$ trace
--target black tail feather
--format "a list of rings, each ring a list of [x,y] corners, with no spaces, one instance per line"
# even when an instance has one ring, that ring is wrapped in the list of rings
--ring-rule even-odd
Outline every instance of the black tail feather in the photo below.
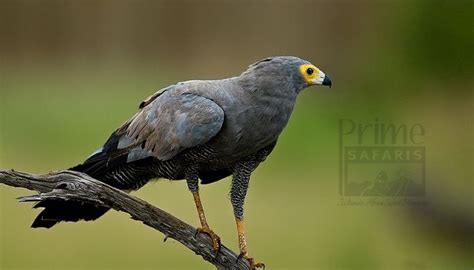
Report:
[[[69,170],[85,173],[90,176],[99,180],[101,176],[105,174],[108,168],[109,167],[107,163],[109,158],[106,153],[101,152],[92,156],[82,163],[71,168]]]
[[[45,200],[47,201],[42,201],[35,205],[34,208],[44,208],[34,221],[31,227],[36,228],[41,227],[46,228],[50,228],[62,221],[66,221],[75,222],[81,220],[90,221],[98,218],[107,212],[109,208],[95,206],[90,204],[86,204],[81,202],[73,201]],[[114,132],[101,150],[95,153],[82,163],[69,169],[75,171],[84,173],[98,180],[106,182],[104,180],[104,176],[109,168],[109,163],[111,158],[107,150],[110,151],[114,148],[116,149],[118,141],[118,137]]]
[[[84,173],[100,181],[119,189],[136,189],[144,185],[148,180],[154,176],[147,168],[148,164],[153,161],[152,157],[128,163],[127,162],[128,149],[117,149],[120,138],[120,130],[116,130],[110,137],[103,147],[85,160],[83,163],[68,169],[75,171]],[[71,201],[46,200],[35,205],[35,208],[44,207],[44,209],[37,217],[31,226],[35,228],[40,227],[50,228],[61,221],[65,221],[94,220],[106,213],[109,209],[79,202]],[[121,179],[114,178],[114,173],[118,174],[121,173]],[[129,179],[123,179],[124,174],[123,171],[127,171],[127,175]]]
[[[127,164],[127,157],[130,149],[126,148],[118,149],[119,142],[121,137],[124,136],[123,132],[119,129],[112,134],[102,148],[95,152],[90,156],[81,164],[75,166],[69,169],[75,171],[85,173],[94,178],[105,182],[110,185],[114,186],[113,183],[107,183],[103,176],[118,167],[123,166]]]
[[[31,226],[33,228],[37,228],[41,227],[46,228],[50,228],[62,221],[66,221],[75,222],[81,220],[89,221],[90,220],[94,220],[100,217],[107,212],[110,208],[101,207],[76,201],[45,200],[38,203],[33,208],[44,208],[40,214],[36,218]],[[84,170],[90,170],[95,173],[100,171],[100,164],[94,164],[91,166],[85,166],[82,164],[69,169],[80,172]]]
[[[49,200],[40,202],[33,207],[36,208],[45,207],[42,211],[36,218],[31,226],[33,228],[40,228],[38,227],[50,228],[57,224],[58,222],[63,221],[68,221],[75,222],[81,220],[89,221],[94,220],[98,218],[107,212],[109,208],[94,206],[96,205],[86,204],[80,202],[72,201],[68,201]]]

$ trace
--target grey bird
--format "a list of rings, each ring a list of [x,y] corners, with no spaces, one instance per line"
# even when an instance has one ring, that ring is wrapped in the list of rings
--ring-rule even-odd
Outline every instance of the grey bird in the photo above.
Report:
[[[152,179],[163,178],[174,180],[186,180],[189,189],[193,195],[201,225],[199,232],[207,233],[213,241],[214,248],[218,250],[220,243],[219,237],[209,228],[199,196],[199,178],[202,184],[212,183],[231,175],[232,179],[230,196],[236,222],[241,257],[248,259],[252,268],[264,266],[248,256],[244,227],[244,202],[251,174],[257,167],[272,151],[280,134],[288,122],[298,95],[303,89],[313,85],[322,85],[331,86],[330,78],[308,61],[293,56],[280,56],[266,58],[251,65],[239,76],[218,80],[195,80],[176,83],[160,90],[149,97],[139,105],[139,111],[113,133],[103,146],[79,165],[70,169],[81,172],[117,188],[125,190],[137,190]],[[32,226],[49,228],[62,221],[95,220],[109,209],[71,202],[43,201],[34,206],[46,208],[37,216]]]

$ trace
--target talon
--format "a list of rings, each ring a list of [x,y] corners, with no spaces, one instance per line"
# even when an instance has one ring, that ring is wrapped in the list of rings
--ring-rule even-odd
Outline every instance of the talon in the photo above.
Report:
[[[254,270],[258,268],[262,268],[264,270],[265,268],[265,264],[261,262],[257,262],[257,264],[254,259],[255,258],[245,257],[248,261],[250,265],[250,269]]]
[[[264,263],[260,262],[254,264],[255,268],[263,268],[261,269],[265,270],[266,267]]]
[[[211,230],[209,229],[211,228],[207,228],[203,227],[205,228],[197,228],[195,236],[199,233],[204,233],[208,235],[211,239],[213,244],[213,249],[216,253],[217,254],[219,252],[221,244],[220,237]]]
[[[261,262],[255,262],[254,258],[246,256],[245,254],[241,253],[240,253],[237,258],[237,262],[240,259],[244,258],[248,261],[250,265],[250,269],[254,270],[258,268],[263,268],[261,269],[265,270],[265,264]]]

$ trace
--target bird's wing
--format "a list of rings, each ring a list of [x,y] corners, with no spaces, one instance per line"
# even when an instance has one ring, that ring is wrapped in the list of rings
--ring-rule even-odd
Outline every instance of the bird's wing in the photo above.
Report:
[[[176,86],[174,85],[170,85],[170,86],[163,88],[159,90],[150,96],[140,103],[139,108],[140,109],[142,109],[151,103],[157,98],[161,95],[166,91],[174,88]]]
[[[164,91],[156,95],[152,96],[143,103],[142,109],[132,118],[127,127],[125,136],[132,140],[134,144],[140,145],[142,149],[152,153],[152,155],[161,160],[167,160],[172,158],[177,154],[184,150],[206,143],[216,135],[220,130],[224,121],[224,112],[220,106],[210,99],[202,96],[190,93],[178,93],[174,91]]]

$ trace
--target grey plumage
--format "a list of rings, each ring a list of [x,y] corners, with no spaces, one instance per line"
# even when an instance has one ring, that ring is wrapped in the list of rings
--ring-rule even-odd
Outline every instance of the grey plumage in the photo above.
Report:
[[[243,219],[243,205],[251,173],[272,151],[280,134],[288,122],[298,94],[303,89],[314,84],[328,84],[329,80],[323,73],[306,61],[296,57],[271,57],[253,64],[239,76],[220,80],[194,81],[181,82],[167,87],[155,93],[140,104],[138,112],[113,133],[103,147],[91,156],[84,163],[70,169],[89,174],[95,178],[118,188],[129,190],[138,189],[153,178],[165,178],[174,180],[187,179],[189,190],[198,191],[198,177],[203,184],[214,182],[232,174],[231,200],[236,218]],[[108,209],[92,210],[55,202],[46,202],[38,206],[47,208],[35,219],[33,227],[50,227],[62,220],[71,221],[96,219]],[[309,65],[317,74],[300,69]]]

